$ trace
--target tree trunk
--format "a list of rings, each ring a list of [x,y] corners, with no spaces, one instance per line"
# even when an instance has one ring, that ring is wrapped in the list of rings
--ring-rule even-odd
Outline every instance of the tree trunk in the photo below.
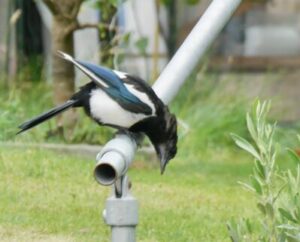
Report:
[[[116,30],[114,29],[107,28],[111,23],[113,18],[115,15],[117,10],[116,6],[113,5],[115,4],[110,4],[109,1],[104,1],[100,6],[101,11],[100,20],[100,21],[103,25],[100,29],[100,33],[101,51],[101,63],[105,63],[106,67],[113,68],[114,66],[114,54],[112,51],[113,47],[114,47],[112,43],[114,38],[116,34]]]
[[[70,22],[66,21],[59,16],[54,16],[53,20],[52,39],[52,46],[53,64],[52,68],[53,84],[54,97],[53,95],[55,106],[63,103],[71,97],[75,90],[75,74],[73,65],[67,62],[61,58],[57,56],[57,51],[59,50],[67,53],[74,56],[74,46],[73,31],[67,33],[64,31],[70,27]],[[65,112],[57,118],[57,124],[60,129],[65,126],[69,127],[73,126],[76,120],[74,110],[69,111]]]
[[[168,18],[169,36],[167,41],[168,51],[168,55],[170,60],[174,54],[175,54],[177,45],[177,0],[173,0],[175,1],[170,1],[168,8],[168,14],[169,14]]]
[[[71,97],[75,90],[75,77],[74,66],[57,56],[57,51],[60,50],[74,56],[74,45],[73,32],[77,29],[78,25],[77,17],[81,4],[83,0],[62,0],[58,1],[50,0],[43,0],[46,5],[47,5],[53,16],[52,31],[52,54],[53,64],[52,68],[53,88],[54,93],[53,98],[55,105],[61,104],[68,100]],[[65,112],[57,118],[57,131],[67,131],[61,133],[67,138],[69,138],[72,130],[76,122],[76,114],[74,110],[70,110]]]

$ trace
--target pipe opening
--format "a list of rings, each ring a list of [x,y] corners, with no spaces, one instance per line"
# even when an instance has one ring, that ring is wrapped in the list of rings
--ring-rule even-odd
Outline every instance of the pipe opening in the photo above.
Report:
[[[94,171],[94,175],[97,182],[103,185],[110,185],[114,183],[117,177],[116,177],[117,175],[115,170],[111,165],[104,163],[97,165]]]

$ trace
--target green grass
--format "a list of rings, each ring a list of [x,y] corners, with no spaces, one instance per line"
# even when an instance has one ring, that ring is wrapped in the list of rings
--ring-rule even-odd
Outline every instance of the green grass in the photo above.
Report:
[[[192,76],[171,105],[171,111],[175,113],[179,119],[189,126],[189,130],[188,135],[182,125],[179,125],[179,134],[181,139],[191,144],[199,145],[204,149],[210,144],[214,145],[216,143],[224,145],[232,143],[227,131],[241,133],[245,133],[244,118],[248,101],[223,93],[224,86],[215,82],[216,77],[202,74],[199,80],[196,76]],[[17,128],[21,123],[53,107],[51,88],[40,83],[33,83],[25,82],[20,86],[8,91],[4,88],[0,88],[0,125],[2,129],[0,132],[0,141],[41,142],[56,142],[104,144],[108,138],[113,135],[113,131],[106,127],[101,127],[90,120],[86,116],[82,110],[78,110],[78,120],[81,120],[75,125],[73,136],[66,140],[56,136],[49,135],[55,128],[55,119],[44,123],[24,134],[16,136]],[[189,150],[189,153],[195,153],[195,150]]]
[[[179,136],[178,153],[175,159],[169,164],[165,175],[161,177],[155,156],[138,156],[129,172],[133,185],[133,193],[140,203],[140,220],[137,232],[137,241],[148,242],[229,241],[225,223],[233,217],[251,217],[255,208],[252,196],[237,184],[238,180],[246,181],[252,170],[252,159],[236,148],[230,137],[230,133],[236,133],[244,137],[248,136],[245,125],[245,114],[251,102],[236,96],[223,94],[224,85],[216,82],[216,77],[211,75],[192,76],[171,105],[171,109],[183,124],[179,124]],[[94,162],[83,157],[60,154],[38,149],[9,149],[0,147],[0,241],[109,241],[110,231],[104,223],[101,216],[105,200],[110,195],[110,189],[96,184],[92,176]],[[46,123],[23,135],[15,136],[16,128],[21,122],[52,107],[50,88],[42,85],[27,84],[11,92],[0,91],[0,141],[39,142],[66,142],[58,138],[45,138],[47,132],[55,127],[54,121]],[[95,125],[81,113],[81,122],[77,124],[72,143],[84,142],[102,144],[111,136],[112,132]],[[293,130],[283,130],[278,137],[283,139],[285,143],[292,144]],[[288,167],[289,163],[283,162],[282,167]]]
[[[94,162],[82,157],[69,156],[48,151],[28,149],[0,149],[0,215],[0,234],[2,240],[32,241],[42,235],[43,241],[59,240],[64,241],[109,241],[110,231],[104,223],[101,216],[105,200],[110,194],[110,188],[99,186],[94,180],[92,174]],[[137,157],[129,176],[133,184],[133,193],[140,203],[140,221],[137,231],[138,241],[228,241],[225,223],[228,219],[241,213],[246,214],[251,214],[251,210],[244,210],[251,201],[247,192],[242,191],[236,183],[236,179],[243,179],[247,176],[251,169],[247,159],[239,154],[234,160],[231,154],[220,150],[211,154],[204,154],[202,158],[192,161],[180,156],[171,163],[165,175],[161,177],[158,167],[146,161],[144,157]]]
[[[56,130],[56,125],[55,118],[42,124],[26,133],[26,135],[22,134],[17,136],[15,135],[18,130],[18,126],[25,121],[34,117],[52,108],[53,107],[52,94],[50,86],[39,83],[31,83],[25,82],[19,87],[14,87],[12,90],[8,91],[4,88],[0,88],[0,126],[2,129],[0,132],[0,141],[36,142],[76,143],[104,144],[108,137],[112,137],[113,133],[112,129],[101,127],[87,118],[83,111],[84,110],[78,110],[77,114],[80,121],[76,123],[73,134],[67,140],[60,136],[50,134]]]

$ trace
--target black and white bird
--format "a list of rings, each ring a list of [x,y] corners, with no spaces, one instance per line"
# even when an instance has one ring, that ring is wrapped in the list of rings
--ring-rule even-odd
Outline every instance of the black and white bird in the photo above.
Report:
[[[83,107],[87,115],[99,124],[109,126],[121,130],[129,131],[135,133],[143,133],[147,135],[153,145],[160,160],[161,173],[163,173],[168,162],[171,159],[176,155],[177,147],[177,126],[176,117],[170,113],[168,108],[157,96],[150,86],[145,82],[139,78],[126,73],[108,69],[97,65],[82,61],[76,60],[69,55],[62,52],[58,52],[61,57],[73,64],[91,79],[92,81],[81,87],[79,91],[72,96],[67,102],[23,123],[19,127],[20,131],[18,133],[24,132],[70,108]]]

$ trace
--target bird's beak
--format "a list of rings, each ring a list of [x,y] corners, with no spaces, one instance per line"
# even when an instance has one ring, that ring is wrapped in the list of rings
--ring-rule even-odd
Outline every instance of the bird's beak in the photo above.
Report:
[[[166,148],[164,144],[160,144],[157,148],[159,157],[160,159],[160,166],[161,174],[163,174],[165,170],[165,168],[168,162],[169,161],[167,152]]]
[[[168,161],[167,159],[161,159],[160,162],[160,166],[161,174],[162,176],[165,170],[166,165]]]

